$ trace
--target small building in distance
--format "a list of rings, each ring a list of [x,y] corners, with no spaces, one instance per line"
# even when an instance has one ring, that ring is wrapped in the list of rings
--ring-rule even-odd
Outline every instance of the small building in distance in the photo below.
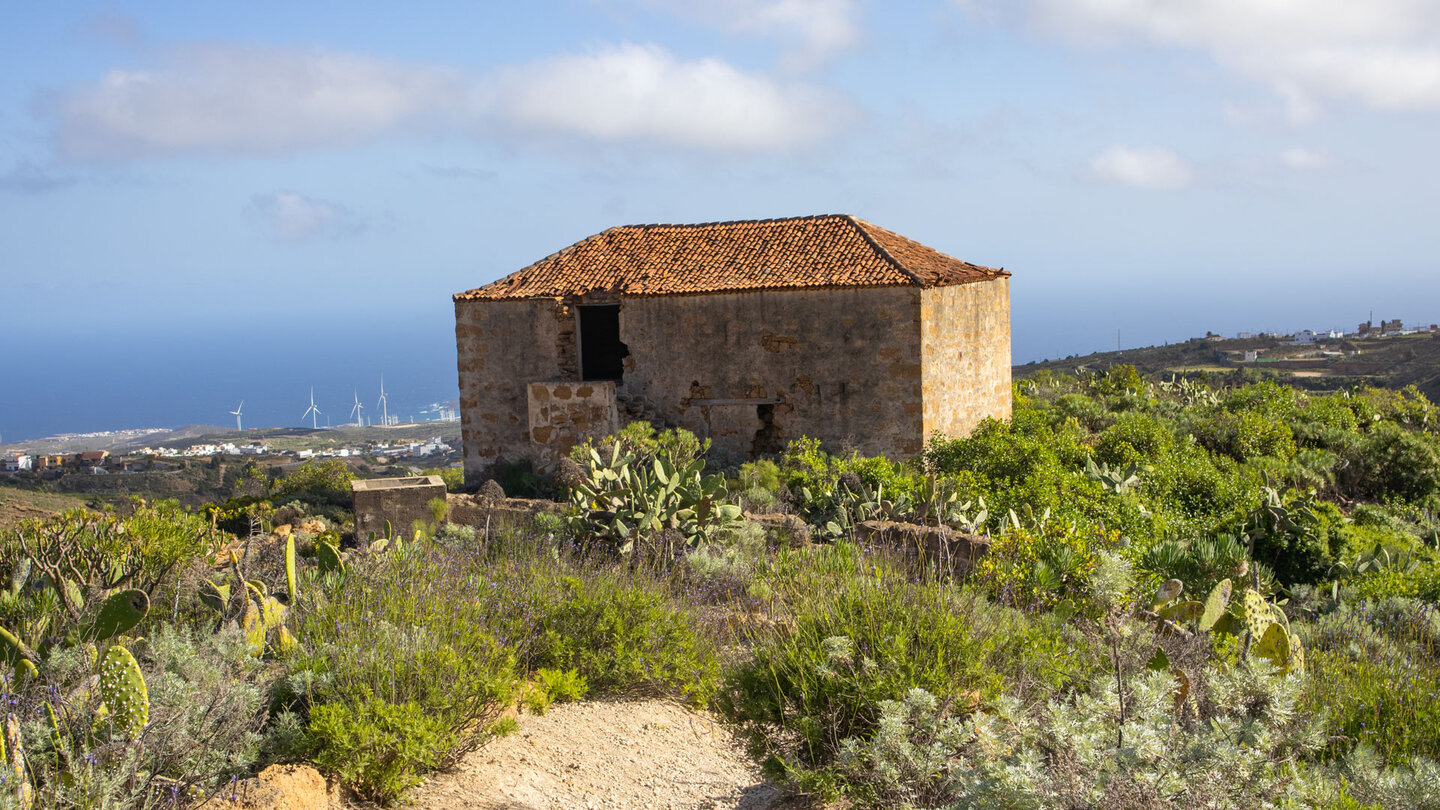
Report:
[[[13,472],[29,470],[33,469],[33,457],[25,453],[17,453],[8,455],[3,458],[3,469],[8,472]]]
[[[76,454],[74,458],[76,462],[79,466],[93,468],[101,468],[110,455],[108,451],[101,450],[99,451],[87,451]]]
[[[900,458],[916,455],[933,432],[964,436],[984,417],[1008,418],[1011,410],[1009,272],[958,260],[852,215],[826,215],[702,224],[621,226],[596,234],[488,285],[454,295],[465,470],[471,481],[488,476],[496,462],[527,458],[544,468],[586,437],[603,435],[636,418],[688,429],[713,441],[712,453],[729,462],[781,450],[792,440],[807,435],[831,447]]]

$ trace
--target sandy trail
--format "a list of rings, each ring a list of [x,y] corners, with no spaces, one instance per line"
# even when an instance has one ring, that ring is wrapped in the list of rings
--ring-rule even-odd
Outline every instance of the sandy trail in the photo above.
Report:
[[[521,715],[518,734],[495,741],[468,756],[453,772],[438,774],[412,794],[413,807],[443,810],[570,810],[579,808],[641,810],[768,810],[782,806],[782,792],[765,780],[728,728],[710,716],[664,700],[625,702],[588,702],[553,706],[546,715]]]

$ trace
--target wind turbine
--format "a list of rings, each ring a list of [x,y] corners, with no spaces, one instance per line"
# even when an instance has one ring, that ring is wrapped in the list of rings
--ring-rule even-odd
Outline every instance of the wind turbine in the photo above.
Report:
[[[360,404],[358,400],[358,390],[355,393],[354,405],[350,416],[357,419],[355,423],[358,426],[363,426],[363,419],[360,414],[363,409],[363,405]]]
[[[242,399],[236,410],[230,412],[231,414],[236,416],[237,422],[237,431],[242,431],[243,429],[241,423],[241,415],[244,400]]]
[[[312,386],[310,397],[310,404],[308,409],[302,416],[302,420],[307,416],[311,416],[312,420],[312,429],[318,429],[318,415],[322,412],[314,405],[313,392]]]
[[[383,385],[383,376],[382,374],[380,385],[380,396],[376,406],[382,407],[382,425],[389,425],[388,416],[388,408],[385,391]]]

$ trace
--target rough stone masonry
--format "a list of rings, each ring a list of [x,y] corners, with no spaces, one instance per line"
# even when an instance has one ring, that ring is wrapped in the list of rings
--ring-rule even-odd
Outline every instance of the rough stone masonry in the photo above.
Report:
[[[899,458],[916,455],[931,434],[965,435],[984,417],[1008,418],[1011,409],[1009,272],[965,263],[852,216],[833,215],[697,225],[628,226],[606,230],[487,286],[455,295],[456,332],[466,473],[471,481],[490,476],[496,463],[526,459],[544,469],[585,437],[606,435],[634,417],[686,428],[713,441],[712,453],[725,462],[781,450],[793,439],[812,436],[834,450],[852,449]]]

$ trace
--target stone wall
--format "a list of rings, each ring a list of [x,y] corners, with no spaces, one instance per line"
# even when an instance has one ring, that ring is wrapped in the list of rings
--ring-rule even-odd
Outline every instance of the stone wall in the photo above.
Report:
[[[483,480],[496,462],[503,459],[513,461],[528,456],[529,432],[528,386],[531,382],[579,377],[574,361],[574,318],[571,309],[551,300],[531,301],[456,301],[456,333],[464,459],[467,481]]]
[[[960,532],[949,528],[885,521],[865,521],[855,526],[855,540],[862,545],[888,548],[900,555],[913,572],[961,576],[971,571],[979,560],[989,551],[990,541],[988,537]]]
[[[927,439],[937,430],[951,436],[965,436],[986,416],[1008,420],[1012,410],[1009,278],[923,290],[921,296],[924,416],[923,434]]]
[[[532,444],[531,457],[539,469],[548,470],[576,444],[588,438],[598,438],[615,433],[620,429],[615,384],[610,381],[544,381],[530,383],[528,390],[529,437]]]
[[[738,460],[764,452],[776,452],[801,435],[816,438],[832,449],[902,457],[916,455],[932,430],[963,436],[982,416],[1008,417],[1010,410],[1009,279],[1001,280],[927,290],[911,287],[826,289],[624,298],[619,311],[620,338],[628,351],[617,396],[635,410],[712,439],[716,461]],[[466,475],[471,482],[487,477],[496,461],[529,458],[544,467],[564,444],[598,433],[597,412],[587,404],[575,410],[533,412],[532,382],[578,381],[574,305],[611,300],[457,301],[456,330]],[[556,430],[565,419],[584,428]],[[608,396],[598,388],[580,399]]]
[[[796,437],[811,436],[836,449],[853,447],[867,454],[913,455],[920,450],[921,415],[920,289],[896,288],[800,290],[624,299],[620,313],[621,338],[629,349],[623,386],[625,393],[644,397],[646,406],[669,421],[712,439],[714,455],[723,460],[742,459],[756,452],[776,452]]]
[[[356,538],[364,541],[372,531],[377,537],[385,536],[385,523],[389,522],[394,533],[408,538],[411,526],[415,520],[430,521],[432,517],[429,505],[434,498],[445,499],[446,489],[441,477],[432,475],[401,478],[365,479],[353,481],[351,486],[354,503]]]

